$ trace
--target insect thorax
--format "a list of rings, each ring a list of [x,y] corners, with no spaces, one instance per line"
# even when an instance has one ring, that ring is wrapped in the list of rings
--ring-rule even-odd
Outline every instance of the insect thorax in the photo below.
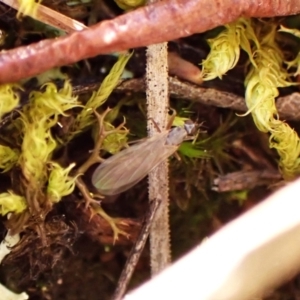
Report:
[[[197,130],[198,127],[196,123],[192,122],[191,120],[187,120],[182,128],[180,126],[172,128],[167,136],[166,141],[166,145],[172,145],[176,146],[180,144],[185,140],[186,140],[188,135],[189,135],[193,136]]]
[[[185,128],[181,127],[176,127],[171,129],[166,139],[166,145],[178,145],[182,143],[186,138],[188,134]]]

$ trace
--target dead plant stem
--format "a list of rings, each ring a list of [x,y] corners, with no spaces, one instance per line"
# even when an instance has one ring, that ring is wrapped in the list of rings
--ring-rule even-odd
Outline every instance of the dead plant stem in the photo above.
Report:
[[[150,256],[151,274],[154,276],[166,267],[170,262],[170,246],[169,223],[169,203],[168,172],[168,163],[166,160],[150,172],[149,177],[149,201],[156,201],[157,198],[162,201],[157,213],[150,231]],[[157,134],[157,130],[152,121],[156,122],[156,125],[162,130],[166,129],[168,118],[169,99],[168,90],[168,60],[167,43],[162,43],[149,46],[147,50],[146,83],[147,113],[148,111],[148,135],[151,136]],[[149,0],[148,5],[157,1]]]

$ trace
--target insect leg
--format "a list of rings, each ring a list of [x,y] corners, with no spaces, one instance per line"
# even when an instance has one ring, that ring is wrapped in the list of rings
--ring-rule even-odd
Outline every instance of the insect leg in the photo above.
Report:
[[[147,119],[152,121],[154,126],[157,131],[157,132],[161,133],[161,130],[155,120],[151,117]]]

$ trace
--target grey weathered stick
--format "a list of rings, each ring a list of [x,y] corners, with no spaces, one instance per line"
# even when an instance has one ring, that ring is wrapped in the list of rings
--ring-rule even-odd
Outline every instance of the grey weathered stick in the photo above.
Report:
[[[244,97],[239,96],[230,92],[220,91],[213,88],[208,88],[181,81],[174,77],[169,77],[169,92],[171,96],[201,103],[205,105],[208,105],[232,109],[241,112],[246,112],[247,110]],[[296,120],[300,120],[300,111],[298,108],[300,105],[300,93],[294,92],[292,94],[278,98],[276,102],[276,107],[281,119],[298,121]],[[116,91],[123,91],[144,92],[145,88],[144,79],[132,79],[128,80],[120,81],[120,85],[116,89]]]
[[[169,223],[169,209],[168,168],[168,163],[166,160],[150,172],[149,177],[149,201],[155,201],[155,199],[163,199],[150,231],[150,256],[151,274],[154,275],[158,273],[170,263],[170,246]],[[153,119],[162,131],[167,127],[169,103],[168,86],[168,60],[167,43],[162,43],[147,47],[146,85],[146,91],[148,118],[148,132],[149,136],[153,136],[157,131],[152,121]],[[149,0],[148,5],[157,1]]]
[[[155,199],[150,205],[149,209],[145,218],[143,226],[135,244],[130,253],[128,259],[119,279],[118,285],[112,298],[112,300],[118,300],[122,299],[124,295],[133,273],[146,243],[147,239],[149,235],[150,228],[153,223],[153,220],[156,214],[158,208],[161,202],[161,199]]]

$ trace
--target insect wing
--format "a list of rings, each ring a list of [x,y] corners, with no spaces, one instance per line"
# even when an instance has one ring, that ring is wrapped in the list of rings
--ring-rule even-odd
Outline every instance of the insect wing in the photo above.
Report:
[[[150,138],[145,141],[126,149],[111,157],[101,164],[95,171],[92,177],[92,183],[102,195],[114,195],[122,192],[130,188],[141,180],[156,166],[171,155],[177,150],[178,146],[166,145],[166,139],[168,135],[168,131],[166,131]]]

